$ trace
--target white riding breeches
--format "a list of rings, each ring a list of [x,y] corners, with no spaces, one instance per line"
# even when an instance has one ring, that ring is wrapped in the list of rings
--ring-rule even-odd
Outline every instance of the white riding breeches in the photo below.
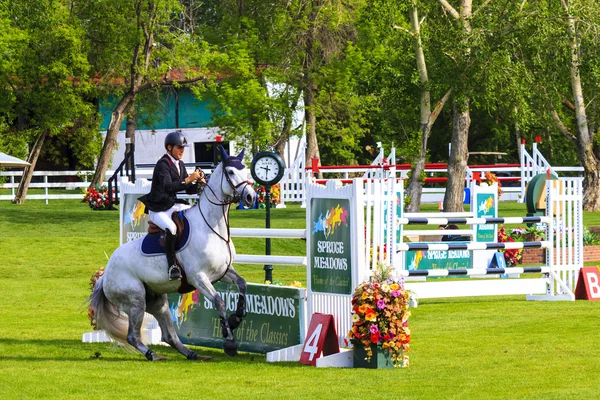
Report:
[[[191,205],[177,203],[169,209],[164,211],[158,212],[149,211],[149,220],[155,224],[159,227],[164,230],[169,230],[174,236],[177,232],[177,226],[173,221],[171,217],[172,213],[182,211],[191,208]]]

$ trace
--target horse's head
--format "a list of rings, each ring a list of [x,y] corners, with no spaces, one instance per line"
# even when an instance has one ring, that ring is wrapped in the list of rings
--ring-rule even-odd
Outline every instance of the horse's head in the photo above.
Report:
[[[219,145],[219,149],[222,159],[221,166],[216,168],[213,175],[221,173],[220,184],[220,188],[224,195],[234,200],[231,202],[241,202],[244,206],[249,207],[254,205],[256,194],[254,190],[252,181],[250,177],[249,170],[243,165],[243,159],[245,150],[243,150],[236,156],[229,156],[223,147]]]

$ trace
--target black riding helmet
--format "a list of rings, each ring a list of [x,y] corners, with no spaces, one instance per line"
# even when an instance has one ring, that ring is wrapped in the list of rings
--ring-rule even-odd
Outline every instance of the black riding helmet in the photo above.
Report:
[[[164,144],[166,150],[167,149],[168,151],[168,145],[187,147],[188,147],[188,143],[186,137],[181,130],[177,130],[167,134]]]

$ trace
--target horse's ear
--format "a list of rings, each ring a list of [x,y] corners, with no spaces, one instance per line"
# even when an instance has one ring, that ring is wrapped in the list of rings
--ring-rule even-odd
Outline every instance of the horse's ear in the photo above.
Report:
[[[235,157],[241,161],[243,161],[244,157],[245,149],[241,149],[243,150]]]
[[[218,148],[219,152],[221,156],[222,161],[226,160],[229,156],[226,151],[222,145],[219,145]]]

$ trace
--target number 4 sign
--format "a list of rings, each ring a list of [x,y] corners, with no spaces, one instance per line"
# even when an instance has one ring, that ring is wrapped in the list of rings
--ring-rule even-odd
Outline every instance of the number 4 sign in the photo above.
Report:
[[[592,300],[600,300],[600,276],[598,268],[594,267],[590,267],[586,268],[581,268],[580,271],[578,281],[576,286],[575,295],[575,299]]]
[[[312,317],[307,331],[306,338],[299,361],[302,364],[311,365],[315,366],[317,358],[321,357],[321,352],[325,356],[340,352],[333,316],[328,314],[314,313]]]

